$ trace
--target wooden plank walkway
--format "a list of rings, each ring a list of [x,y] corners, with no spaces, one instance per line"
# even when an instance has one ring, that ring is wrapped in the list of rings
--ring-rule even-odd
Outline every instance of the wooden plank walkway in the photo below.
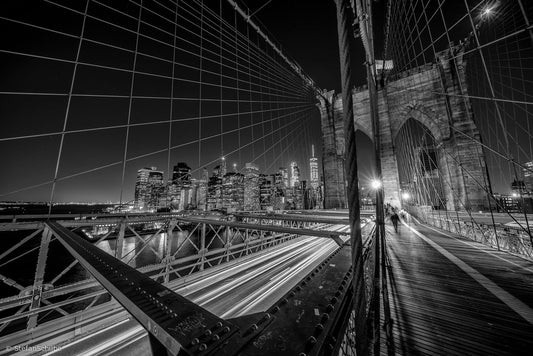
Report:
[[[533,355],[533,262],[495,250],[455,235],[442,233],[428,227],[412,225],[416,232],[403,225],[398,235],[387,225],[388,279],[388,288],[393,325],[394,355]],[[381,340],[381,354],[387,355],[386,337],[382,331]]]

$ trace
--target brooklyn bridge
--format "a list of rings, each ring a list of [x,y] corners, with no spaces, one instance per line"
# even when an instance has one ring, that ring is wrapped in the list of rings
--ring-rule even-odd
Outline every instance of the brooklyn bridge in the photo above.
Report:
[[[0,3],[2,79],[0,83],[0,144],[2,167],[0,183],[0,355],[531,355],[533,340],[533,2],[522,0],[386,0],[282,1],[220,0],[82,0],[10,0]]]

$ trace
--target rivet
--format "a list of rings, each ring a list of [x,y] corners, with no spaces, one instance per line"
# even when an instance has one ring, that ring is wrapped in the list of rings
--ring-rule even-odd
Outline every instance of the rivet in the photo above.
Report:
[[[271,319],[271,315],[268,313],[267,313],[261,318],[260,322],[263,322],[267,320]]]
[[[321,323],[324,324],[328,319],[329,321],[329,315],[325,313],[323,313],[321,319]]]
[[[324,330],[324,326],[320,323],[315,326],[315,335],[317,335],[317,336]]]

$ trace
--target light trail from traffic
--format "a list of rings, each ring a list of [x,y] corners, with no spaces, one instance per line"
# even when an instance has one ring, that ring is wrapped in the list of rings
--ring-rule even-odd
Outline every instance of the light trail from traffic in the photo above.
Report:
[[[285,244],[243,258],[242,263],[238,263],[211,274],[192,279],[179,286],[172,289],[179,294],[200,305],[214,314],[227,319],[263,311],[267,309],[291,289],[306,275],[338,248],[337,243],[331,239],[307,236],[302,236]],[[105,333],[98,332],[79,339],[47,354],[62,355],[70,355],[74,354],[87,356],[107,354],[132,356],[150,353],[146,331],[134,320],[127,318],[105,329]],[[348,233],[342,240],[347,241],[349,227],[344,225],[319,225],[314,228]]]

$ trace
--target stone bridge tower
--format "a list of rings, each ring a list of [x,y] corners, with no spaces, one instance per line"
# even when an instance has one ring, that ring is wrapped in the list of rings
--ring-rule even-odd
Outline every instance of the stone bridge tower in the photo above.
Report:
[[[399,177],[395,148],[395,140],[402,127],[410,117],[425,126],[433,135],[437,148],[439,174],[448,210],[483,209],[487,204],[484,190],[478,185],[486,183],[484,155],[479,145],[479,133],[473,119],[471,104],[467,96],[467,87],[465,77],[465,62],[462,48],[454,47],[438,54],[435,63],[424,65],[388,78],[387,84],[378,91],[378,106],[381,146],[381,155],[385,201],[395,206],[401,206]],[[342,106],[342,99],[332,91],[319,97],[323,140],[323,160],[325,187],[325,208],[342,208],[346,206],[346,182],[344,170],[344,140]],[[370,115],[370,106],[367,86],[353,89],[355,129],[363,132],[372,139],[373,133]]]

